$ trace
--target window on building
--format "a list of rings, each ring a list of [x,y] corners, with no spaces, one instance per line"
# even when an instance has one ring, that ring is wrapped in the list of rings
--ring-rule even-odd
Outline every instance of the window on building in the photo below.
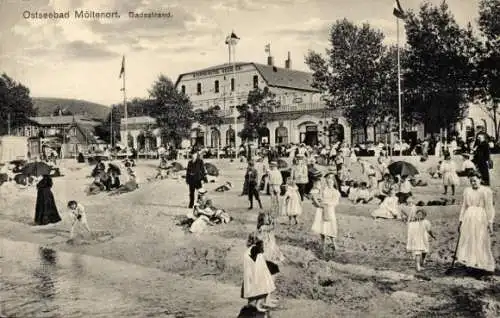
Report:
[[[71,132],[70,130],[70,135],[74,137],[76,136],[76,127],[72,127]]]
[[[233,77],[231,80],[231,91],[234,91],[235,89],[235,80]]]
[[[184,84],[183,86],[182,84],[181,89],[182,94],[185,94],[186,92],[186,88]]]
[[[254,75],[253,78],[253,87],[254,89],[258,88],[259,80],[258,75]]]
[[[215,93],[219,93],[219,82],[217,79],[214,84],[214,87]]]
[[[364,143],[366,142],[366,136],[365,136],[363,128],[353,128],[352,131],[352,145],[354,145]]]
[[[197,94],[200,95],[202,94],[202,87],[201,83],[197,83]]]

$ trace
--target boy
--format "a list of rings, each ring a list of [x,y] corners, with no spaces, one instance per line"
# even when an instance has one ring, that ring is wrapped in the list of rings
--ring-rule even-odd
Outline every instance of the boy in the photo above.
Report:
[[[68,202],[68,206],[70,214],[72,221],[72,225],[70,233],[70,242],[73,242],[75,228],[79,225],[82,225],[91,235],[92,233],[88,225],[85,211],[83,205],[77,203],[77,202],[73,200]]]

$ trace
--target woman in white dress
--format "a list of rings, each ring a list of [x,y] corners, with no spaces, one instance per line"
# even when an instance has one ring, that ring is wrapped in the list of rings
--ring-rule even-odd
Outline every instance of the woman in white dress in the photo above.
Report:
[[[443,161],[440,166],[440,174],[441,172],[444,188],[444,195],[446,195],[448,190],[449,185],[451,188],[451,192],[454,197],[455,194],[455,188],[459,185],[460,181],[459,177],[456,171],[456,167],[455,163],[451,159],[451,155],[448,153],[446,153]]]
[[[326,244],[327,238],[331,241],[333,249],[336,249],[335,239],[337,238],[337,233],[338,233],[335,209],[339,202],[341,196],[339,191],[335,187],[335,177],[333,172],[328,172],[325,176],[325,186],[321,188],[317,186],[311,190],[312,199],[313,203],[316,207],[316,212],[312,227],[313,232],[320,235],[323,254],[326,250]]]
[[[459,222],[459,227],[460,237],[456,257],[457,262],[461,263],[469,268],[481,270],[487,272],[494,272],[495,268],[495,261],[492,252],[492,246],[490,237],[493,233],[493,224],[495,213],[493,202],[493,195],[490,188],[481,185],[480,174],[476,173],[470,177],[471,187],[467,187],[464,191],[463,198],[463,203],[460,214]]]

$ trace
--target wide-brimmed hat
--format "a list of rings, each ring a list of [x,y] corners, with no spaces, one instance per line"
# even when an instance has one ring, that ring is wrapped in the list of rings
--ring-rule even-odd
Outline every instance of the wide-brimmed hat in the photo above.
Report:
[[[275,161],[271,161],[269,164],[269,166],[277,166],[277,162]]]
[[[202,188],[198,190],[198,193],[201,194],[206,194],[207,192],[207,190],[203,188]]]
[[[302,154],[298,154],[294,157],[298,159],[303,159],[304,157],[304,155]]]

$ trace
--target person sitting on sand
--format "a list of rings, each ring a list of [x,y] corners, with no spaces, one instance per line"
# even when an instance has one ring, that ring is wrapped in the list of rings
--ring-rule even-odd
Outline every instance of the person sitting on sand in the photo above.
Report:
[[[94,177],[100,176],[101,174],[105,172],[105,165],[100,158],[97,161],[97,163],[92,172],[91,176]]]
[[[408,219],[407,246],[407,251],[412,253],[415,257],[416,269],[417,271],[421,271],[425,262],[425,258],[429,251],[429,236],[435,239],[435,237],[431,230],[431,224],[426,218],[427,213],[422,209],[418,209],[415,214]]]
[[[272,276],[277,269],[266,261],[264,254],[264,242],[255,232],[249,235],[247,242],[247,249],[244,255],[244,259],[243,282],[241,290],[241,297],[248,300],[248,305],[256,308],[260,312],[266,312],[273,308],[275,308],[277,304],[270,299],[269,295],[276,290],[275,282]]]
[[[348,192],[348,200],[352,202],[352,203],[356,203],[358,199],[359,185],[357,182],[352,182]]]
[[[399,201],[394,189],[391,189],[388,195],[382,202],[378,208],[371,213],[371,215],[374,219],[379,218],[390,219],[394,219],[401,218],[400,209],[398,201]]]
[[[472,175],[476,169],[476,167],[475,165],[470,158],[471,157],[467,154],[463,154],[463,156],[464,160],[462,164],[461,171],[457,172],[457,174],[461,177],[468,177]]]
[[[376,197],[382,202],[388,195],[394,184],[392,178],[393,177],[389,174],[385,174],[382,181],[378,184],[378,193]]]
[[[117,189],[116,189],[110,194],[113,195],[122,194],[124,193],[131,192],[139,188],[139,186],[136,180],[136,177],[134,173],[129,173],[129,178],[127,182],[126,182]]]
[[[101,181],[101,178],[98,176],[97,175],[94,179],[94,180],[89,186],[87,190],[87,195],[94,195],[100,193],[101,191],[105,191],[106,187],[105,186]]]
[[[356,203],[361,203],[366,204],[370,202],[373,198],[373,196],[371,192],[368,188],[368,186],[366,182],[361,182],[360,186],[357,192]]]
[[[407,198],[411,196],[412,194],[412,189],[413,187],[409,176],[403,176],[399,185],[399,190],[396,195],[399,199],[399,203],[405,203]]]
[[[231,190],[233,186],[231,182],[227,181],[222,185],[220,186],[215,189],[216,192],[225,192]]]
[[[77,201],[72,200],[68,202],[67,207],[68,207],[72,225],[70,232],[70,241],[74,240],[74,235],[75,231],[78,227],[82,227],[86,229],[91,235],[92,233],[88,224],[86,215],[85,210],[83,205],[78,203]]]

